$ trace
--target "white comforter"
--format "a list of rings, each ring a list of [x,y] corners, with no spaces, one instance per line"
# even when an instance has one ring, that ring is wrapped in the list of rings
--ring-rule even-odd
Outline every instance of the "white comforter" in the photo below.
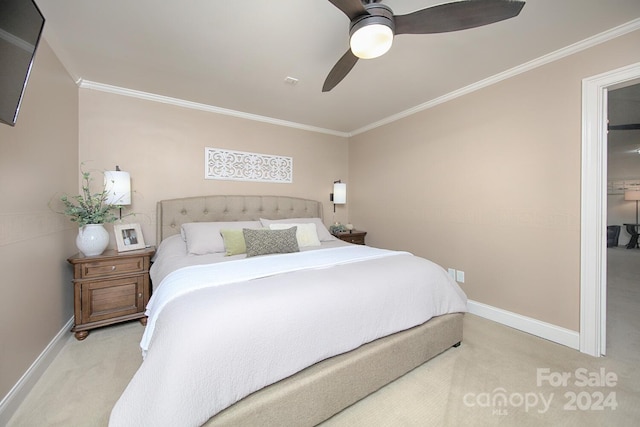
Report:
[[[260,257],[235,262],[242,273],[238,280],[229,276],[230,263],[188,267],[166,276],[148,306],[149,322],[141,345],[146,352],[145,360],[112,411],[109,426],[199,426],[215,414],[251,393],[291,375],[319,361],[351,350],[376,339],[423,323],[432,317],[448,313],[466,311],[466,296],[442,268],[427,260],[404,253],[385,251],[363,246],[344,248],[318,250],[308,261],[310,252]]]

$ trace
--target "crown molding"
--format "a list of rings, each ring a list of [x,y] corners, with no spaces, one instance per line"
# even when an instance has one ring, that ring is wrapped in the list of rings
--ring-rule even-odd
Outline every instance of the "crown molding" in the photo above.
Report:
[[[350,132],[350,136],[354,136],[396,121],[430,108],[489,86],[544,65],[558,60],[608,41],[640,29],[640,18],[639,18],[558,50],[485,79],[439,97],[404,111]]]
[[[640,18],[631,21],[553,52],[472,84],[388,117],[352,131],[345,132],[306,125],[294,122],[238,111],[136,90],[80,79],[76,80],[79,88],[95,90],[188,108],[220,114],[313,132],[348,138],[391,123],[481,89],[571,55],[640,29]]]
[[[13,45],[29,53],[32,53],[36,47],[34,45],[0,28],[0,38]]]
[[[348,133],[317,127],[302,124],[279,119],[233,110],[195,102],[180,99],[131,89],[95,82],[82,79],[79,79],[78,86],[83,89],[88,89],[95,90],[141,99],[192,109],[226,115],[249,120],[267,123],[275,125],[299,129],[318,133],[322,133],[346,138],[351,135]]]

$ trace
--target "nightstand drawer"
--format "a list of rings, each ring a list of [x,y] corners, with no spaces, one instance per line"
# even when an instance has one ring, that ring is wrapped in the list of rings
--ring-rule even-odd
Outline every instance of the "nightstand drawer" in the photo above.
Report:
[[[364,231],[354,230],[350,232],[340,232],[333,235],[343,241],[354,244],[365,245],[365,237],[367,233]]]
[[[343,235],[339,238],[344,241],[355,244],[363,245],[365,244],[365,240],[363,235],[357,235],[351,236],[347,235]]]
[[[82,279],[105,276],[110,275],[130,273],[141,272],[145,271],[145,257],[143,256],[130,258],[102,260],[91,262],[81,264],[80,275]]]

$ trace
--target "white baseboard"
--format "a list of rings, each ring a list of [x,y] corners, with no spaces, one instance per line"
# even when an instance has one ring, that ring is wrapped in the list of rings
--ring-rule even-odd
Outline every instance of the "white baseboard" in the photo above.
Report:
[[[27,370],[4,398],[0,402],[0,425],[7,425],[12,416],[13,416],[22,402],[33,388],[35,384],[58,354],[70,337],[69,331],[75,322],[73,316],[62,328]]]
[[[515,313],[471,300],[469,300],[468,305],[469,313],[474,314],[479,316],[496,322],[534,335],[574,349],[579,350],[579,333],[575,331],[570,330]]]

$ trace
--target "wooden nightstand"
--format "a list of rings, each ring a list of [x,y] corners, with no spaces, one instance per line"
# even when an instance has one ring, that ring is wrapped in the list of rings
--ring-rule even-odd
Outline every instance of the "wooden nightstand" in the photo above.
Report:
[[[354,244],[365,245],[365,238],[367,231],[353,230],[350,232],[348,231],[335,233],[334,236],[346,242],[352,243]]]
[[[145,308],[150,296],[150,281],[149,274],[150,260],[155,252],[155,246],[145,249],[126,252],[118,252],[114,250],[107,250],[101,255],[87,257],[79,253],[66,260],[73,266],[74,277],[73,281],[74,289],[74,308],[75,324],[71,331],[75,333],[76,340],[84,340],[88,335],[90,329],[128,320],[139,319],[142,324],[146,324]]]

